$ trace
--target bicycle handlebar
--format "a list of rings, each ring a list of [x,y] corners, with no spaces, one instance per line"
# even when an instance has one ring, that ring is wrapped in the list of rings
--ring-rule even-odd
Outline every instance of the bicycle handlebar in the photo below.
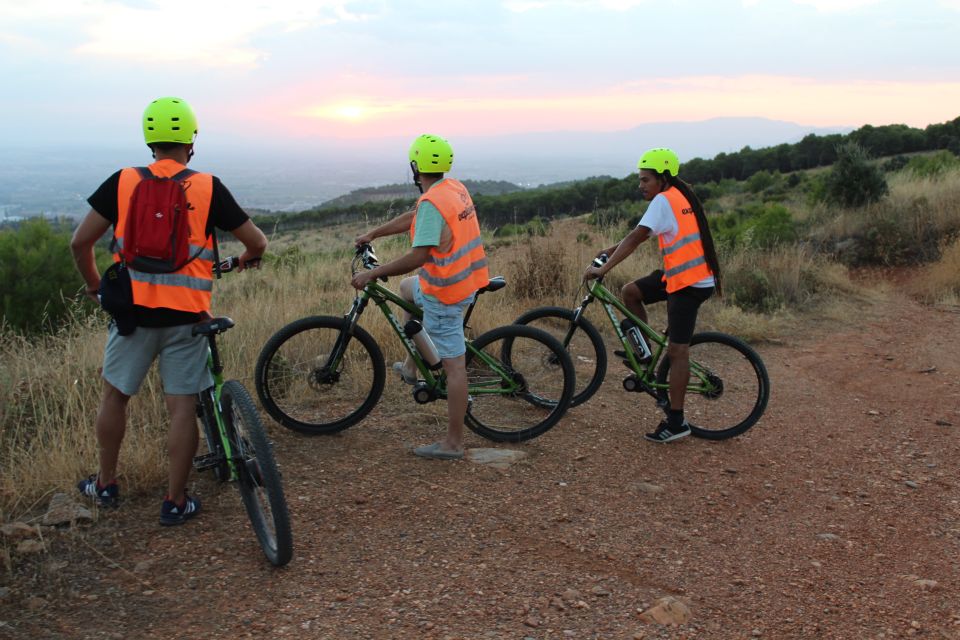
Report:
[[[233,271],[240,266],[240,258],[237,256],[229,256],[221,261],[219,264],[219,271],[222,273]],[[245,263],[244,267],[254,267],[260,263],[263,257],[249,258]]]
[[[381,265],[380,264],[372,246],[370,243],[364,243],[356,246],[355,251],[355,256],[351,266],[351,271],[354,273],[358,272],[360,267],[364,269],[371,270]],[[384,282],[388,281],[386,276],[380,276],[379,279]]]

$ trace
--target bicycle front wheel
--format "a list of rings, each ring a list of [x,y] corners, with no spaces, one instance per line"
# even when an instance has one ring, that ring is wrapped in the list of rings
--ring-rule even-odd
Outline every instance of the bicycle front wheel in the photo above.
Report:
[[[266,412],[285,427],[307,434],[328,434],[338,432],[361,421],[373,408],[383,392],[385,384],[385,367],[382,352],[373,337],[359,326],[354,326],[351,333],[346,318],[327,316],[315,316],[301,319],[284,327],[268,340],[258,358],[255,373],[256,390]]]
[[[575,311],[560,307],[541,307],[526,312],[515,320],[515,324],[532,326],[545,331],[557,339],[568,352],[575,370],[575,389],[571,404],[571,408],[577,406],[590,399],[600,387],[604,379],[607,366],[606,348],[599,332],[593,324],[583,317],[574,322]]]
[[[469,400],[465,423],[473,431],[481,436],[497,442],[521,442],[538,436],[550,429],[559,421],[570,405],[574,389],[574,369],[569,355],[557,340],[543,330],[521,325],[506,325],[483,334],[473,341],[466,355],[466,364]]]
[[[684,406],[685,417],[690,424],[692,435],[711,440],[722,440],[742,434],[757,422],[765,410],[769,398],[770,384],[768,375],[760,356],[749,346],[738,338],[718,332],[704,332],[693,335],[690,346],[690,380],[687,387]],[[657,371],[657,381],[662,384],[668,384],[670,364],[669,358],[664,358]]]
[[[238,475],[238,486],[249,518],[261,547],[270,562],[277,567],[285,565],[291,560],[293,549],[290,522],[280,474],[275,462],[272,449],[252,400],[244,387],[236,379],[224,383],[221,399]]]

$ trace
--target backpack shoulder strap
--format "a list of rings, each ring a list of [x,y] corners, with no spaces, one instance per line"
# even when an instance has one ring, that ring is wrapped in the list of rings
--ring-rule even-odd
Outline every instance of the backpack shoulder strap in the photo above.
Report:
[[[197,171],[192,170],[188,168],[185,168],[170,178],[176,181],[181,182],[187,178],[197,173]]]
[[[155,177],[148,167],[135,167],[135,169],[139,174],[142,179],[148,179],[152,177]]]

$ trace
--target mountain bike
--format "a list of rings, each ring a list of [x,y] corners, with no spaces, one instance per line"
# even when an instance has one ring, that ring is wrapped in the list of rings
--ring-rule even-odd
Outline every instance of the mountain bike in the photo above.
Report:
[[[275,566],[287,565],[292,556],[292,538],[288,512],[280,474],[274,459],[272,448],[252,399],[244,386],[237,380],[224,381],[223,366],[215,337],[235,326],[234,321],[228,317],[217,317],[194,325],[192,332],[194,336],[201,335],[209,339],[207,364],[215,383],[197,395],[197,415],[201,422],[208,453],[194,457],[193,466],[198,471],[211,470],[218,482],[235,482],[260,545],[268,560]],[[231,257],[219,264],[220,273],[230,271],[238,266],[239,258]]]
[[[629,311],[616,295],[604,286],[602,277],[585,283],[587,293],[577,308],[541,307],[522,314],[515,322],[521,325],[538,327],[557,337],[570,354],[576,371],[577,385],[571,406],[581,405],[592,397],[603,382],[607,367],[607,352],[601,333],[583,314],[594,299],[601,303],[623,349],[623,362],[630,372],[623,381],[625,391],[647,393],[655,399],[658,406],[665,411],[669,405],[669,379],[670,361],[666,354],[668,331],[658,332]],[[702,332],[693,335],[690,344],[690,375],[684,407],[693,435],[712,440],[721,440],[742,434],[756,423],[765,411],[770,391],[769,377],[760,356],[742,340],[722,332]],[[641,358],[621,327],[617,312],[621,313],[638,327],[649,346],[650,356]],[[594,266],[602,266],[607,258],[603,254],[592,262]]]
[[[446,397],[446,377],[440,365],[429,366],[403,328],[391,305],[398,307],[416,319],[422,319],[422,310],[373,279],[357,295],[345,316],[309,316],[284,326],[266,342],[256,363],[255,378],[257,393],[266,412],[285,427],[306,434],[332,434],[356,424],[371,412],[385,388],[385,365],[382,350],[373,336],[358,324],[370,301],[379,308],[417,367],[418,379],[411,389],[414,401],[423,405]],[[555,338],[536,328],[508,324],[466,341],[468,405],[464,424],[478,435],[496,442],[521,442],[543,434],[559,421],[569,406],[574,390],[574,371],[569,355]],[[352,273],[380,265],[371,245],[359,245],[350,266]],[[465,329],[480,295],[500,290],[507,283],[499,276],[483,287],[465,311],[463,321]]]

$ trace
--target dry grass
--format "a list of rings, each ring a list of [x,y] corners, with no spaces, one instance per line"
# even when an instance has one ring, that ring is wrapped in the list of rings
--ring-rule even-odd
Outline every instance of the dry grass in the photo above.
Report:
[[[859,209],[840,209],[821,205],[805,212],[804,218],[813,225],[809,237],[818,245],[829,251],[840,248],[849,239],[857,239],[856,252],[850,259],[854,262],[893,265],[926,263],[938,259],[941,245],[960,234],[960,170],[954,169],[934,179],[920,179],[904,173],[895,174],[889,179],[890,195],[879,202]]]
[[[55,490],[70,490],[75,482],[96,468],[96,445],[92,427],[102,386],[99,377],[106,326],[104,315],[77,315],[56,335],[32,342],[10,335],[0,336],[0,356],[6,364],[0,375],[0,521],[24,515]],[[356,294],[349,284],[352,239],[363,229],[357,225],[276,239],[270,249],[274,259],[260,271],[226,275],[216,286],[214,312],[233,317],[238,325],[222,339],[227,378],[239,378],[252,392],[255,361],[263,344],[279,327],[307,315],[344,315]],[[509,287],[481,298],[470,324],[475,335],[506,323],[532,307],[544,305],[574,306],[580,302],[580,275],[598,250],[614,243],[625,233],[621,228],[594,230],[580,218],[554,222],[549,236],[488,243],[493,275],[505,275]],[[796,326],[807,307],[822,315],[832,299],[843,299],[855,290],[842,267],[814,259],[801,250],[785,250],[780,253],[726,257],[728,274],[745,265],[756,266],[758,261],[797,305],[772,314],[749,314],[724,301],[712,301],[703,307],[700,327],[730,331],[751,340],[774,339]],[[167,421],[158,378],[152,373],[140,394],[131,402],[129,428],[121,453],[121,474],[125,494],[158,490],[166,475],[165,437]],[[606,283],[614,292],[630,280],[657,268],[659,260],[655,245],[649,242],[609,275]],[[360,323],[381,344],[388,365],[405,354],[380,312],[369,306]],[[434,416],[440,426],[444,421],[444,404],[413,406],[403,385],[388,385],[383,402],[402,410]],[[407,241],[401,237],[375,243],[383,263],[406,252]],[[665,324],[664,304],[650,309],[653,326]],[[603,332],[610,332],[607,320],[597,308],[589,315]],[[812,278],[818,284],[818,296],[803,294]],[[237,248],[225,242],[222,254],[236,253]],[[396,290],[400,278],[392,278],[389,285]]]
[[[960,305],[960,237],[943,247],[939,261],[924,268],[921,273],[912,284],[913,293],[925,303],[952,306]]]

